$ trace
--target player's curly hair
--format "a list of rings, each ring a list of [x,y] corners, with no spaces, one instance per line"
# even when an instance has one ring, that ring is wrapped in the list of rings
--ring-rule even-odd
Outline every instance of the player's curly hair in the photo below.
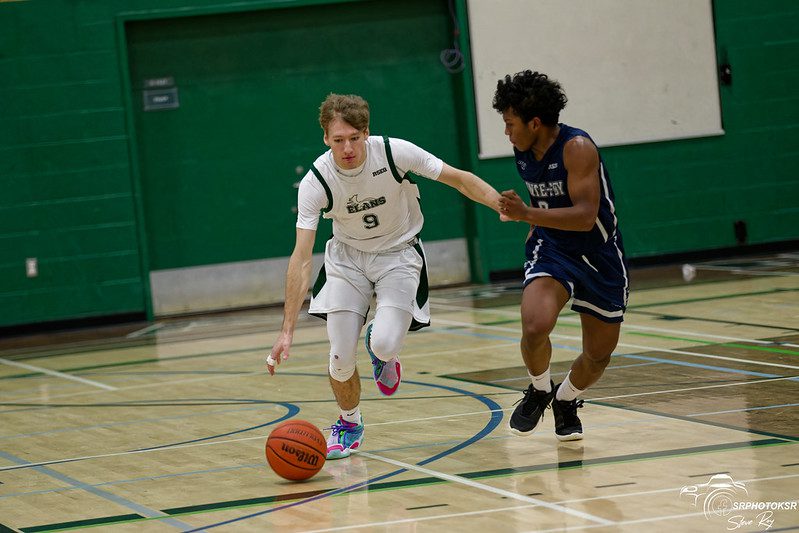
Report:
[[[327,133],[327,127],[334,118],[339,117],[356,129],[360,131],[366,130],[369,126],[370,114],[369,105],[367,101],[358,95],[345,95],[330,93],[320,106],[319,123],[325,133]]]
[[[493,108],[501,113],[511,108],[526,124],[537,116],[545,126],[557,126],[560,111],[564,109],[567,102],[567,98],[561,86],[557,81],[549,79],[546,74],[526,70],[517,73],[512,76],[508,75],[498,81],[493,103]]]

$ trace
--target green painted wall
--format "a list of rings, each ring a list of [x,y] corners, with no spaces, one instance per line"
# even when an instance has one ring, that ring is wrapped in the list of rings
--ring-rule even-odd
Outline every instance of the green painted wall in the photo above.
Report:
[[[239,52],[254,43],[276,43],[270,33],[233,35],[221,31],[215,44],[205,31],[194,46],[189,39],[198,28],[253,28],[259,16],[265,24],[271,12],[307,36],[319,22],[304,23],[301,11],[315,17],[331,8],[328,0],[269,0],[221,5],[211,0],[159,0],[91,2],[51,1],[0,2],[0,283],[0,326],[147,311],[148,271],[153,268],[289,254],[292,218],[256,210],[266,199],[282,205],[291,195],[285,184],[296,179],[293,168],[324,150],[311,107],[328,90],[361,91],[373,103],[373,132],[406,137],[455,164],[470,167],[500,189],[521,187],[510,159],[477,161],[470,71],[453,77],[438,66],[438,52],[451,44],[447,2],[413,1],[409,10],[390,0],[338,2],[336,8],[364,14],[352,22],[355,33],[340,32],[332,42],[327,31],[309,45],[310,50],[328,49],[336,58],[313,67],[309,80],[358,80],[353,86],[312,87],[298,96],[299,107],[284,110],[275,123],[289,138],[286,159],[264,152],[247,165],[233,145],[215,153],[208,143],[199,151],[180,148],[184,163],[193,152],[212,160],[225,153],[234,156],[235,179],[229,185],[217,180],[223,164],[206,168],[209,161],[178,165],[164,158],[175,151],[153,152],[154,134],[189,141],[198,122],[176,120],[175,111],[146,116],[140,113],[140,80],[158,70],[159,62],[194,50],[198,63],[175,78],[186,106],[208,103],[200,87],[204,65],[230,65],[212,51],[216,43]],[[795,88],[799,79],[799,4],[791,0],[754,3],[741,0],[718,0],[714,3],[719,59],[733,65],[733,85],[720,89],[725,136],[604,149],[603,153],[614,181],[627,250],[633,258],[734,246],[733,221],[746,220],[751,244],[799,239],[799,93]],[[520,268],[525,229],[519,225],[501,225],[487,209],[466,207],[457,194],[435,184],[422,184],[427,240],[469,236],[473,245],[475,279],[487,279],[489,272]],[[168,256],[159,255],[179,235],[180,224],[169,221],[154,202],[168,197],[151,188],[163,175],[188,177],[194,171],[204,188],[188,192],[191,205],[202,194],[220,197],[220,185],[234,186],[241,218],[224,232],[224,217],[207,230],[214,234],[215,248],[206,257],[192,249]],[[281,64],[280,59],[309,60],[296,50],[278,50],[276,56],[251,58],[262,70],[262,79],[298,72],[297,64]],[[247,99],[231,103],[240,110],[253,104],[257,113],[236,134],[240,141],[263,133],[265,104]],[[366,74],[357,61],[375,26],[388,37],[383,50],[369,54]],[[39,277],[25,277],[25,258],[39,260]],[[275,236],[279,251],[264,252],[257,244]],[[225,236],[251,230],[246,239],[219,244]],[[172,240],[150,239],[161,228],[170,230]],[[254,98],[231,85],[221,93]],[[205,116],[224,124],[224,114],[208,110]],[[159,175],[158,163],[173,164],[172,172]],[[272,188],[256,184],[258,180],[283,180]],[[352,56],[337,42],[352,38]],[[465,0],[455,2],[463,21]],[[256,154],[256,143],[248,142],[246,153]],[[256,16],[238,14],[255,10]]]
[[[372,133],[408,138],[458,167],[468,164],[467,148],[457,133],[463,80],[446,72],[439,62],[439,51],[452,45],[452,33],[446,1],[413,0],[401,3],[386,0],[269,0],[221,5],[212,0],[128,1],[93,3],[56,1],[0,3],[0,175],[5,193],[0,198],[0,326],[148,311],[150,270],[290,255],[293,244],[296,165],[306,167],[325,149],[317,121],[318,105],[327,92],[358,92],[369,100],[373,110]],[[431,205],[424,237],[429,240],[464,237],[466,210],[459,193],[433,183],[421,183],[424,205]],[[141,113],[142,79],[174,75],[182,103],[179,110]],[[26,278],[25,259],[38,258],[39,277]],[[322,222],[318,245],[330,234],[330,223]]]
[[[0,3],[0,178],[3,192],[0,196],[0,325],[142,311],[144,306],[127,138],[112,14],[90,8],[86,3],[55,1]],[[39,258],[39,277],[28,279],[25,274],[25,258]]]

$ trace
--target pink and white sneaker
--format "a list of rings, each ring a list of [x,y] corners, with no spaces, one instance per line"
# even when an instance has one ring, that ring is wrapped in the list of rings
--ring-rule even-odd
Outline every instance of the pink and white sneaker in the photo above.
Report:
[[[352,451],[358,449],[363,440],[364,430],[363,419],[361,418],[359,424],[348,422],[339,417],[333,426],[325,429],[331,429],[331,434],[327,441],[327,454],[326,459],[337,459],[349,457]]]

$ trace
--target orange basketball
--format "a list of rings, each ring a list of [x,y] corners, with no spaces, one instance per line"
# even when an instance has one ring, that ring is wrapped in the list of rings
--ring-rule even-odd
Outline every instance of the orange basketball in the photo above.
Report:
[[[324,436],[316,426],[307,421],[293,419],[280,423],[270,434],[266,442],[265,454],[270,467],[280,476],[286,479],[296,481],[308,479],[315,475],[325,464],[327,446]]]

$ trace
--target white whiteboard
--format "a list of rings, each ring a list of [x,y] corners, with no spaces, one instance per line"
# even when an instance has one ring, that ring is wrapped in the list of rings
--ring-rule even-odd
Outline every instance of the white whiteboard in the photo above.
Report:
[[[541,71],[562,84],[569,101],[559,120],[587,131],[599,146],[629,144],[723,134],[721,120],[711,0],[468,0],[468,8],[477,113],[480,158],[512,156],[512,147],[505,136],[501,116],[491,106],[498,78],[527,69]]]

